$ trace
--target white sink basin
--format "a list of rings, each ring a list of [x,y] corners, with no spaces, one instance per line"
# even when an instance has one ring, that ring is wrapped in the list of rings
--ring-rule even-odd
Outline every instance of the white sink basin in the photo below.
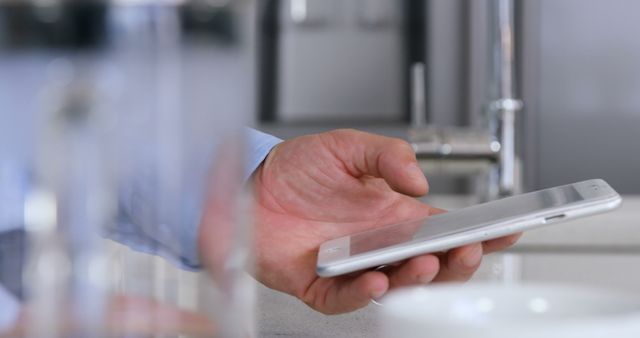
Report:
[[[608,336],[619,338],[636,338],[640,330],[640,299],[637,295],[564,284],[525,284],[521,285],[475,284],[455,285],[406,288],[391,293],[383,299],[384,305],[379,313],[384,338],[398,337],[411,338],[434,337],[459,338],[510,338],[515,337],[526,338],[600,338]]]

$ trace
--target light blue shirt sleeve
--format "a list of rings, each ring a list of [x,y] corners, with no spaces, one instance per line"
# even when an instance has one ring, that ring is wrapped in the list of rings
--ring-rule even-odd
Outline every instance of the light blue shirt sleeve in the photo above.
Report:
[[[196,270],[201,267],[198,255],[197,240],[198,228],[202,211],[200,207],[203,201],[196,197],[187,202],[185,221],[180,224],[176,224],[160,219],[155,222],[153,226],[135,221],[145,217],[137,217],[136,213],[145,213],[144,208],[134,207],[135,201],[142,198],[139,191],[125,191],[121,192],[119,219],[113,226],[108,228],[106,236],[127,246],[136,251],[147,253],[163,257],[175,263],[183,269]],[[274,146],[283,140],[250,128],[246,128],[246,161],[244,176],[245,182],[264,160]]]
[[[1,333],[10,329],[14,326],[19,315],[21,306],[18,300],[11,294],[0,284],[0,333]]]
[[[282,140],[271,135],[249,128],[246,129],[247,138],[247,145],[246,149],[247,153],[247,163],[244,177],[245,181],[250,177],[264,160],[269,153],[278,143],[282,142]]]

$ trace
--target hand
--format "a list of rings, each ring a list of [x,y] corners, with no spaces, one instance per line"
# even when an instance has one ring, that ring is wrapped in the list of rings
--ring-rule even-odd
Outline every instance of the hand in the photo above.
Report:
[[[428,193],[428,184],[416,161],[412,148],[404,141],[351,130],[340,130],[326,133],[301,137],[283,142],[273,149],[254,177],[257,202],[255,235],[256,241],[257,279],[269,287],[296,296],[316,310],[329,314],[351,311],[367,305],[371,299],[381,297],[389,288],[434,282],[468,280],[480,265],[482,254],[505,248],[518,240],[515,236],[458,248],[440,256],[426,255],[413,258],[384,272],[373,271],[332,278],[321,278],[316,275],[315,268],[318,246],[327,240],[384,225],[427,216],[441,211],[424,204],[413,198]]]

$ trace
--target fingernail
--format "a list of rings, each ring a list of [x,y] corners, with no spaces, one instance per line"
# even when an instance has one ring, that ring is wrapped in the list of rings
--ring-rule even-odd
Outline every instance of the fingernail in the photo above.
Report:
[[[426,184],[427,180],[419,165],[417,163],[413,162],[414,163],[410,163],[407,167],[407,176],[415,183],[413,184],[418,184],[419,181],[421,186],[422,184]]]
[[[371,297],[373,299],[378,299],[382,297],[386,292],[388,290],[377,290],[372,292]]]
[[[470,268],[476,267],[480,262],[482,258],[482,246],[480,245],[475,245],[472,251],[466,254],[462,259],[462,263],[465,267]]]
[[[425,179],[424,173],[417,163],[413,163],[409,164],[407,168],[407,174],[413,179],[417,180],[421,180]]]
[[[418,278],[419,282],[422,284],[427,284],[433,281],[433,278],[436,276],[430,275],[420,275]]]

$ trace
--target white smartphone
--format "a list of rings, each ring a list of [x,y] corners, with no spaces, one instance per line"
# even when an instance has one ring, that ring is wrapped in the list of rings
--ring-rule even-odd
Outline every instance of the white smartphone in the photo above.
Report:
[[[320,246],[317,263],[317,274],[322,277],[330,277],[398,262],[422,254],[440,252],[465,245],[497,238],[553,223],[612,210],[619,206],[622,200],[618,193],[603,180],[595,179],[509,197],[414,221],[391,225],[327,241]]]

